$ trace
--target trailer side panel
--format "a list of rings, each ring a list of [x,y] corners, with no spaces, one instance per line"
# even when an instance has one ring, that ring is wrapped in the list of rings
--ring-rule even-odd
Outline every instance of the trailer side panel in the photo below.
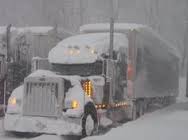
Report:
[[[173,54],[169,46],[164,42],[151,33],[146,30],[141,30],[139,31],[138,31],[135,38],[136,42],[135,44],[137,49],[136,62],[136,73],[134,81],[134,97],[136,98],[151,97],[149,98],[156,97],[173,96],[177,96],[178,94],[178,85],[179,73],[178,64],[179,60],[177,56]]]

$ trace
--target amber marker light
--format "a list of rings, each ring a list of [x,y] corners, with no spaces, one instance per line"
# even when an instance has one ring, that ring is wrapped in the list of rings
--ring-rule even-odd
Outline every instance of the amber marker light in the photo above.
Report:
[[[89,80],[85,80],[87,81],[84,81],[82,85],[85,93],[88,97],[92,97],[93,95],[93,86],[91,81]]]

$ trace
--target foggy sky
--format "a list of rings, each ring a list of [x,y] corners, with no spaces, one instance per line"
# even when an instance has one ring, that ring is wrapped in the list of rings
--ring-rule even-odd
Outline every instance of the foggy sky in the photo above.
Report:
[[[110,17],[112,13],[112,6],[109,0],[0,0],[0,25],[6,25],[11,23],[15,26],[26,26],[49,25],[53,26],[57,24],[57,25],[65,28],[73,32],[77,32],[80,25],[87,23],[104,22],[108,22]],[[188,18],[188,0],[113,0],[114,7],[114,11],[116,16],[116,22],[131,22],[145,24],[150,26],[160,33],[163,37],[172,43],[179,48],[179,49],[183,54],[184,43],[183,39],[185,34],[186,25],[186,21]]]

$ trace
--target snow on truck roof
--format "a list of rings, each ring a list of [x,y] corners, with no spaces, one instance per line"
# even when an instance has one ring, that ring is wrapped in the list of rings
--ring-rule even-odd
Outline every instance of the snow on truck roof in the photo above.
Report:
[[[114,26],[114,32],[120,33],[124,33],[126,34],[130,31],[134,30],[144,32],[150,33],[148,34],[156,37],[154,38],[156,38],[167,45],[170,52],[177,56],[179,59],[181,56],[179,50],[173,45],[162,37],[150,27],[145,25],[132,23],[115,23]],[[80,32],[83,33],[100,33],[109,32],[110,30],[110,24],[108,23],[97,23],[93,24],[87,24],[80,27]]]
[[[6,34],[7,27],[5,26],[0,26],[0,35]],[[13,26],[11,29],[11,32],[16,30],[15,26],[14,28]]]
[[[15,31],[16,32],[19,34],[22,34],[28,32],[35,34],[44,34],[44,35],[48,33],[50,31],[54,29],[53,27],[49,26],[33,26],[29,27],[11,27],[11,32]],[[7,27],[5,26],[0,26],[0,34],[5,34],[7,29]]]
[[[50,31],[54,29],[53,27],[49,26],[35,26],[31,27],[27,27],[17,28],[18,33],[22,33],[29,32],[36,34],[46,34]]]
[[[108,52],[109,46],[109,42],[110,34],[108,33],[93,33],[89,34],[83,34],[70,37],[60,42],[57,46],[52,49],[49,53],[48,60],[49,58],[50,63],[69,64],[75,64],[88,63],[92,63],[96,61],[100,56],[102,54]],[[118,50],[121,47],[127,47],[128,45],[128,41],[125,35],[120,33],[115,33],[114,36],[114,50]]]
[[[110,30],[110,24],[108,23],[98,23],[94,24],[87,24],[80,27],[80,32],[83,33],[99,32],[106,32]],[[114,27],[115,32],[127,32],[125,31],[136,29],[136,30],[142,28],[146,27],[145,25],[130,23],[116,23],[115,22]]]

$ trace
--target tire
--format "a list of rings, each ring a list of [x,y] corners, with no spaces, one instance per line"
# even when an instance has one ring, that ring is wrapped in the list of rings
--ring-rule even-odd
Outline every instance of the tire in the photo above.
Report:
[[[90,136],[94,134],[93,133],[97,130],[98,126],[97,116],[96,111],[93,105],[90,104],[85,107],[85,111],[84,115],[82,119],[82,137]]]

